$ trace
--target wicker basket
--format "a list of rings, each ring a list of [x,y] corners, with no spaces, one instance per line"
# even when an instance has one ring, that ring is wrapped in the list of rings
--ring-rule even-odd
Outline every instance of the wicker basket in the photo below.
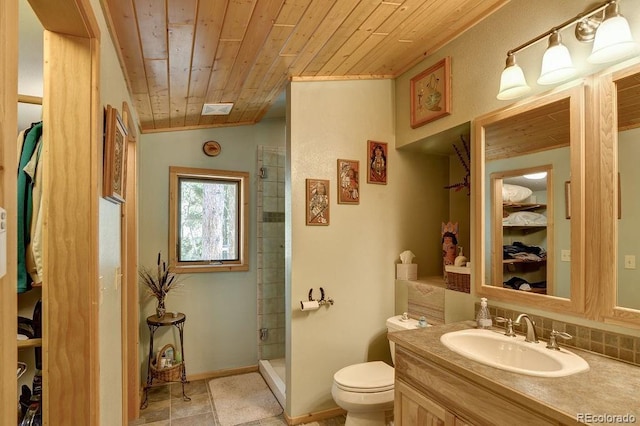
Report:
[[[447,275],[446,284],[446,288],[452,290],[461,292],[470,293],[470,268],[462,267],[451,266],[447,265],[445,269]]]
[[[176,363],[169,367],[161,368],[160,365],[160,361],[163,355],[170,349],[172,349],[174,354],[176,353],[175,347],[171,344],[167,344],[158,351],[156,358],[152,360],[150,367],[153,378],[164,381],[182,381],[182,374],[183,362]]]

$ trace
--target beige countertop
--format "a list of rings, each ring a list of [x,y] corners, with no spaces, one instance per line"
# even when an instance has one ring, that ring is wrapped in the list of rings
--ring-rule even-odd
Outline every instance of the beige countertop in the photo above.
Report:
[[[389,334],[389,339],[398,345],[430,361],[467,378],[478,384],[490,387],[493,391],[511,399],[528,398],[527,404],[539,411],[543,412],[564,423],[575,424],[621,424],[615,417],[610,417],[601,419],[584,417],[582,421],[576,422],[578,413],[596,416],[626,416],[631,417],[631,423],[640,423],[640,369],[636,366],[585,351],[573,348],[568,349],[586,360],[590,366],[589,370],[564,377],[549,378],[524,375],[494,368],[469,359],[450,350],[440,342],[440,337],[443,333],[476,327],[473,321],[466,321],[414,330],[399,331]]]

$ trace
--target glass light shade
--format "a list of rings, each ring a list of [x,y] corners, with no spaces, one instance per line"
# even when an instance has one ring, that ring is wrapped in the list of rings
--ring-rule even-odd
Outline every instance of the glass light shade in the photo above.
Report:
[[[638,53],[638,44],[633,40],[627,20],[623,17],[618,15],[606,19],[601,23],[596,33],[593,48],[591,55],[587,58],[588,62],[595,64],[600,64],[619,60],[633,55]]]
[[[570,53],[566,46],[561,43],[559,34],[555,33],[551,35],[548,49],[545,52],[542,61],[541,74],[537,81],[538,84],[545,85],[560,83],[576,75],[576,69],[573,65]]]
[[[501,76],[500,89],[496,99],[503,100],[507,100],[516,98],[530,92],[530,87],[528,86],[522,70],[515,62],[515,58],[512,56],[507,57],[507,65],[503,71]]]

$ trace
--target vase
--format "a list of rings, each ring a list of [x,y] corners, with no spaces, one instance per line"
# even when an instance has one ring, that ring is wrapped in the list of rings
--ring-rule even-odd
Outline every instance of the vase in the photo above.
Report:
[[[165,313],[166,312],[164,299],[159,299],[158,302],[156,309],[156,316],[160,319],[162,319],[164,317]]]

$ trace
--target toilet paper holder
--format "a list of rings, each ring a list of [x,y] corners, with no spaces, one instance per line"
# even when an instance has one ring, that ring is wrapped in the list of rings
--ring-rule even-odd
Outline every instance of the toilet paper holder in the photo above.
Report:
[[[329,297],[325,299],[325,293],[324,288],[320,287],[321,298],[317,301],[320,306],[327,304],[333,305],[334,304],[334,300],[330,297]],[[308,300],[310,301],[314,301],[313,295],[314,289],[310,288],[308,295]]]

